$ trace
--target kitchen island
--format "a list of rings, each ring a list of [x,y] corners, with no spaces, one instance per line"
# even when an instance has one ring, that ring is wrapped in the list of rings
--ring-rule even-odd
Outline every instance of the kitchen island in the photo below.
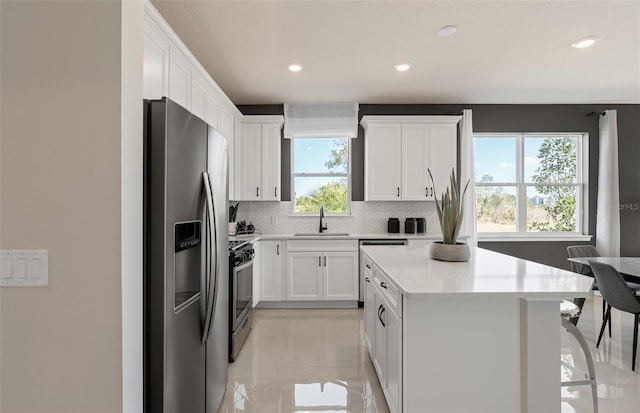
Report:
[[[473,249],[471,261],[459,263],[430,260],[427,247],[415,246],[362,246],[366,286],[365,311],[365,340],[391,412],[492,412],[545,412],[560,412],[560,315],[559,304],[561,300],[588,296],[594,279],[570,272],[479,248]]]

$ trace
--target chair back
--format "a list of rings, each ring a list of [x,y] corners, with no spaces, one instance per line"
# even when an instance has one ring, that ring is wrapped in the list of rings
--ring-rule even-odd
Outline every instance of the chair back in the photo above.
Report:
[[[590,245],[578,245],[574,246],[568,246],[567,251],[569,258],[599,257],[600,255],[594,246]],[[585,275],[593,276],[593,273],[590,267],[587,265],[571,261],[570,260],[571,268],[572,272],[573,272]]]
[[[629,287],[624,279],[617,270],[608,264],[600,263],[594,261],[590,261],[590,265],[592,269],[601,294],[606,302],[613,307],[619,310],[634,314],[640,314],[640,303],[634,293]]]

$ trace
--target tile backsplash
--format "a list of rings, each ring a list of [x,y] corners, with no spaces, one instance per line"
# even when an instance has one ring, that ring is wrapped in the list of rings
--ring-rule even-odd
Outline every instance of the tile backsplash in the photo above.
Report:
[[[382,202],[371,202],[354,201],[351,205],[351,216],[326,216],[324,221],[328,227],[328,232],[371,233],[387,233],[387,222],[389,217],[400,218],[400,231],[404,233],[404,221],[407,217],[418,218],[423,216],[426,220],[426,233],[440,233],[434,202],[416,201]],[[266,234],[290,234],[300,232],[317,232],[319,223],[318,215],[310,216],[291,216],[291,205],[290,201],[278,202],[260,202],[240,201],[237,219],[253,223],[257,231]],[[229,203],[235,206],[236,202],[233,201]]]

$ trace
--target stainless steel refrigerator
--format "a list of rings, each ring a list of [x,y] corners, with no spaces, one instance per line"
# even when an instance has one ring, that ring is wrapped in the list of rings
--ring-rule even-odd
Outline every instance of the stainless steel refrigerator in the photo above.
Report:
[[[171,100],[144,101],[145,114],[144,235],[145,264],[144,269],[144,408],[146,412],[217,413],[226,387],[228,363],[228,211],[228,145],[220,133]]]

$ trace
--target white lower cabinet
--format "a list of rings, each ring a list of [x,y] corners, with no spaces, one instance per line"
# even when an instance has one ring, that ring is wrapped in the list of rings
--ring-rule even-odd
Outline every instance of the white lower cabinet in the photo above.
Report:
[[[289,274],[287,282],[287,300],[322,300],[322,279],[323,275],[322,254],[317,252],[288,252],[288,258],[287,273]]]
[[[365,283],[366,292],[365,303],[365,339],[371,343],[369,353],[391,413],[398,413],[402,411],[402,330],[401,305],[392,294],[388,294],[386,286],[390,288],[389,282],[374,265],[370,281]]]
[[[358,300],[359,291],[358,290],[359,286],[357,277],[358,271],[358,252],[323,252],[323,259],[324,268],[323,275],[323,299],[336,301],[341,300]]]
[[[259,242],[260,251],[259,256],[259,293],[259,301],[282,301],[282,253],[282,241],[278,240],[263,240]]]
[[[326,241],[320,240],[299,241],[295,240],[288,243],[287,262],[287,300],[294,301],[357,301],[359,293],[357,240]]]
[[[311,251],[307,252],[288,252],[288,279],[287,300],[325,300],[329,301],[358,300],[357,263],[358,257],[357,252],[333,252]]]

